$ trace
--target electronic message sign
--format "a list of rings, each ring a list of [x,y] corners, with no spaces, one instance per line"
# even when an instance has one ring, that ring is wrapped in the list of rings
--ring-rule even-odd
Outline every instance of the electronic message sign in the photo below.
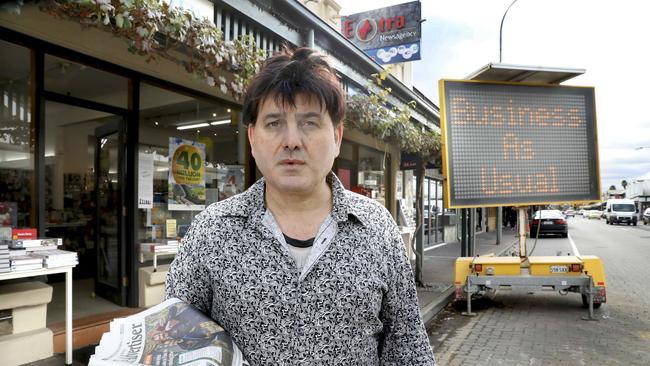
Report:
[[[599,178],[594,88],[551,85],[533,85],[491,82],[439,80],[443,142],[443,168],[446,179],[446,204],[450,208],[497,206],[519,206],[523,205],[600,200],[600,182]]]

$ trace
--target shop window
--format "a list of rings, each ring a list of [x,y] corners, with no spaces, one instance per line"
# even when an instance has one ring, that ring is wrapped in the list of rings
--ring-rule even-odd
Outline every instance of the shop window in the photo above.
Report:
[[[356,188],[358,192],[363,194],[378,201],[385,206],[386,187],[385,182],[385,165],[386,153],[363,146],[359,146],[358,175],[358,184]]]
[[[48,101],[45,104],[45,196],[45,236],[63,238],[63,249],[77,252],[80,260],[75,272],[75,278],[88,278],[95,276],[95,243],[96,217],[94,196],[95,192],[95,159],[96,129],[104,125],[123,118],[100,111]],[[110,172],[114,185],[119,184],[116,168]],[[109,216],[101,215],[100,219],[106,220]],[[113,223],[111,227],[117,227]]]
[[[196,214],[211,204],[242,192],[245,188],[244,173],[246,131],[239,122],[240,112],[225,105],[188,96],[143,83],[141,89],[140,112],[139,171],[138,201],[139,213],[139,242],[150,242],[183,237]]]
[[[387,153],[360,145],[343,139],[339,156],[335,161],[334,170],[341,181],[345,188],[374,199],[380,202],[385,206],[386,190],[386,180],[385,176]]]
[[[353,187],[357,185],[357,170],[356,155],[357,147],[347,140],[343,140],[341,144],[339,156],[336,158],[334,166],[334,171],[344,187],[350,191]]]
[[[34,167],[33,146],[30,133],[32,121],[31,110],[32,106],[31,91],[30,50],[4,41],[0,41],[0,108],[0,226],[25,227],[33,227],[34,212],[32,202],[32,193],[34,186],[33,171]]]
[[[126,93],[128,82],[126,78],[88,66],[50,55],[46,55],[44,61],[44,86],[45,90],[69,96],[83,99],[117,107],[127,108],[128,104],[128,93]]]

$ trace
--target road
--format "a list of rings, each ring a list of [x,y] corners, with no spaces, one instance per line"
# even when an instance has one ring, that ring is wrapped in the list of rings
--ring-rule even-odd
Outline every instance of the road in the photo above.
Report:
[[[587,312],[582,307],[580,295],[572,293],[562,296],[556,292],[532,293],[512,291],[498,292],[471,303],[479,316],[466,318],[459,313],[466,308],[464,303],[449,306],[428,324],[429,338],[440,365],[650,365],[650,226],[609,226],[602,220],[591,220],[577,217],[569,219],[569,238],[541,237],[534,248],[534,255],[590,254],[599,256],[604,262],[607,280],[607,303],[594,312],[599,321],[585,321],[581,319]],[[528,249],[532,249],[534,239],[529,238]]]

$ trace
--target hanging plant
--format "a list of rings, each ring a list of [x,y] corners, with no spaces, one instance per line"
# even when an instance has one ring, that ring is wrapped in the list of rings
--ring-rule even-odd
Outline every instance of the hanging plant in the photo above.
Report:
[[[346,124],[356,128],[381,140],[396,145],[404,152],[417,154],[425,161],[435,158],[437,161],[440,157],[440,135],[435,131],[418,127],[411,122],[411,111],[416,105],[414,100],[399,108],[388,105],[388,97],[391,93],[391,89],[382,85],[391,70],[387,69],[379,73],[372,75],[375,80],[367,85],[368,94],[357,94],[347,99]]]
[[[55,17],[75,21],[86,27],[93,27],[107,31],[127,41],[129,52],[147,57],[147,62],[160,57],[170,60],[178,64],[195,77],[203,80],[211,86],[218,87],[224,93],[229,93],[236,99],[241,99],[250,79],[258,70],[265,57],[264,50],[258,49],[252,37],[245,35],[233,41],[226,41],[221,31],[208,18],[199,19],[190,12],[179,8],[173,8],[160,0],[42,0],[37,2],[40,9]],[[173,51],[180,51],[189,58],[175,56]],[[231,75],[225,76],[223,71],[227,71]]]

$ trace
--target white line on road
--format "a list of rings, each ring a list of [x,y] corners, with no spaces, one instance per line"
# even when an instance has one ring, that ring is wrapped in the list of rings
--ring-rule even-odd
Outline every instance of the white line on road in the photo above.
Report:
[[[435,245],[425,248],[424,251],[425,252],[426,252],[430,250],[436,249],[436,248],[444,246],[448,244],[449,243],[443,243]]]
[[[572,249],[574,255],[576,256],[580,256],[580,254],[570,234],[568,234],[568,238],[570,242]]]

